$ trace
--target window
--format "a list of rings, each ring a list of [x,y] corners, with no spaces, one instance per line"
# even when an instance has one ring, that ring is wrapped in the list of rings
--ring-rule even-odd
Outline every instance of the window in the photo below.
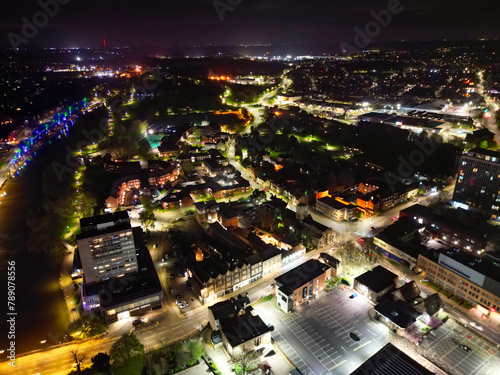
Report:
[[[308,290],[307,286],[305,286],[302,291],[302,298],[306,298],[307,296],[307,288]]]

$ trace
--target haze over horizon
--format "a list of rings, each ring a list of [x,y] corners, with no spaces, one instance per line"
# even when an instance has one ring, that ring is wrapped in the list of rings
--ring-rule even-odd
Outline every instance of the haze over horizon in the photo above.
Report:
[[[129,0],[100,2],[96,1],[59,0],[54,6],[56,0],[11,2],[0,5],[0,29],[3,36],[0,40],[0,46],[7,47],[12,45],[8,35],[12,33],[23,37],[23,25],[43,9],[42,4],[51,4],[52,13],[45,24],[39,27],[20,47],[100,47],[106,38],[108,47],[121,46],[158,46],[162,47],[204,45],[283,44],[302,44],[325,43],[336,45],[342,42],[352,44],[356,33],[355,28],[364,29],[369,22],[374,20],[374,15],[391,7],[399,10],[391,15],[372,39],[373,42],[383,42],[409,40],[463,40],[494,39],[500,36],[496,24],[500,11],[497,1],[479,0],[474,2],[445,0],[439,2],[427,0],[420,1],[402,0],[376,1],[368,3],[360,0],[316,1],[312,4],[294,0],[257,1],[227,0],[203,1],[187,0],[179,2],[153,0],[144,5]]]

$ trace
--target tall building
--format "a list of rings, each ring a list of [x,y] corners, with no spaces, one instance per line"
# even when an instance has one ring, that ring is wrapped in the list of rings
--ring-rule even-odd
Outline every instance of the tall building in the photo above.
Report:
[[[82,300],[84,310],[88,311],[97,310],[103,315],[107,323],[133,316],[139,316],[149,311],[162,308],[163,294],[160,282],[148,249],[146,245],[144,233],[140,227],[131,227],[128,211],[120,211],[115,213],[80,219],[81,232],[77,237],[77,249],[75,256],[80,255],[83,272]]]
[[[137,272],[138,266],[136,252],[130,219],[127,211],[119,211],[115,213],[80,219],[81,233],[77,238],[77,244],[85,276],[86,283],[90,284],[103,281],[113,277],[118,277],[127,274]]]
[[[461,208],[468,209],[479,210],[491,215],[493,220],[499,221],[500,209],[500,152],[476,148],[463,154],[460,161],[458,174],[453,197],[454,205]]]

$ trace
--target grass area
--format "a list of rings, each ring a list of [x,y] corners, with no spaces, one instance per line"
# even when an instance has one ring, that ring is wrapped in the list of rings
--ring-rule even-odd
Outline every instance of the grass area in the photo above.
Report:
[[[441,293],[442,294],[446,296],[448,298],[450,298],[452,296],[452,292],[451,294],[450,292],[446,290],[442,290]]]
[[[434,284],[429,284],[429,287],[436,291],[439,291],[437,292],[441,291],[442,288]]]
[[[457,304],[461,304],[465,301],[463,299],[457,296],[454,296],[450,299],[453,301],[457,303]]]
[[[469,310],[473,308],[473,305],[472,305],[466,301],[464,301],[462,305],[460,305]]]

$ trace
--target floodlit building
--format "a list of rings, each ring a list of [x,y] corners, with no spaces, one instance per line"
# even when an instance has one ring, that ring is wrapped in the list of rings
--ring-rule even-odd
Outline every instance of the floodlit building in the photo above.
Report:
[[[86,218],[80,220],[81,232],[77,237],[77,246],[82,265],[84,283],[82,289],[82,298],[84,310],[89,311],[96,310],[102,313],[107,323],[126,318],[132,315],[141,315],[148,311],[162,308],[162,289],[152,259],[146,246],[144,234],[140,227],[132,228],[127,210],[114,213]]]
[[[343,199],[337,198],[337,199],[326,196],[326,197],[321,198],[316,201],[316,210],[321,213],[330,218],[337,221],[350,221],[356,219],[356,206],[342,200]]]
[[[313,258],[275,279],[276,283],[276,288],[277,306],[282,310],[287,313],[291,311],[295,308],[308,301],[319,293],[324,290],[326,279],[331,278],[331,267]]]

